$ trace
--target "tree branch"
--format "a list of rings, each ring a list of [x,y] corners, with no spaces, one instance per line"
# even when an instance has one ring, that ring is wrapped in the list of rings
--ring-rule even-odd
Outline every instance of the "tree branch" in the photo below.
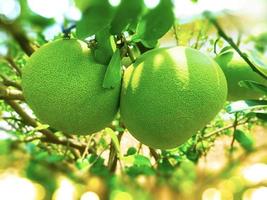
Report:
[[[22,92],[17,90],[12,89],[8,89],[5,85],[1,84],[1,81],[0,84],[0,99],[9,100],[19,100],[23,101],[24,99]]]
[[[22,89],[21,85],[17,82],[13,81],[9,79],[5,76],[1,74],[0,75],[0,79],[1,77],[3,81],[1,82],[6,86],[11,86],[17,88],[18,90],[22,90]]]
[[[202,139],[206,139],[210,138],[210,137],[218,134],[225,130],[239,126],[247,123],[249,121],[247,118],[247,120],[240,122],[240,121],[236,123],[231,124],[227,126],[221,128],[211,132],[203,136]]]
[[[22,71],[21,70],[10,56],[5,56],[4,58],[9,64],[11,68],[15,70],[19,77],[20,76],[22,75]]]
[[[110,150],[108,162],[108,169],[112,172],[114,173],[116,170],[118,158],[117,155],[117,151],[115,147],[115,146],[111,140],[110,146]],[[118,137],[119,143],[121,140],[121,138],[124,132],[125,131],[120,131],[122,132],[119,132]]]
[[[160,159],[160,155],[156,152],[156,150],[150,147],[149,146],[150,153],[152,156],[152,158],[153,156],[156,162]]]
[[[18,25],[19,24],[13,23],[9,23],[0,18],[0,27],[1,27],[12,35],[12,37],[16,40],[23,51],[29,56],[34,52],[34,48],[31,45],[29,40],[26,36],[24,32]]]
[[[41,129],[43,130],[38,130],[46,137],[39,139],[43,142],[51,143],[54,144],[58,144],[66,146],[69,146],[79,150],[81,153],[85,151],[87,145],[86,143],[78,142],[73,139],[60,139],[54,135],[54,133],[48,129]],[[25,124],[34,127],[35,129],[38,125],[37,121],[27,114],[18,103],[12,100],[5,100],[6,103],[11,106],[22,119]],[[88,149],[89,154],[90,153],[93,153],[92,149]]]
[[[260,75],[264,78],[267,79],[267,76],[259,70],[257,68],[249,59],[239,48],[232,39],[231,37],[227,36],[227,35],[224,31],[219,24],[216,19],[211,12],[207,11],[208,12],[204,12],[204,16],[212,23],[217,30],[219,35],[227,42],[228,42],[233,49],[241,56],[244,60],[252,69],[254,71]]]

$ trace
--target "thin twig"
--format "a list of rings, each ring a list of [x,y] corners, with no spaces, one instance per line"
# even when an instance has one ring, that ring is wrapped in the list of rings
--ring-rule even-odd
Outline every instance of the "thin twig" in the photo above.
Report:
[[[214,26],[217,29],[218,33],[225,41],[229,43],[232,48],[233,46],[233,48],[244,60],[252,69],[254,71],[260,75],[264,78],[267,79],[267,77],[264,73],[257,69],[257,68],[249,59],[239,48],[235,43],[231,37],[227,36],[227,35],[223,30],[212,13],[207,11],[207,12],[204,13],[204,15]]]
[[[174,36],[176,43],[177,47],[179,44],[179,38],[177,32],[177,31],[176,27],[175,22],[172,27],[174,32]]]
[[[54,133],[48,129],[43,129],[38,131],[42,133],[46,136],[41,141],[55,144],[59,144],[67,146],[68,145],[74,148],[79,149],[82,153],[86,147],[86,144],[82,144],[81,142],[76,142],[75,140],[71,140],[67,141],[66,139],[60,139],[54,135]],[[37,121],[28,115],[17,102],[10,100],[5,100],[5,102],[13,108],[19,115],[23,120],[25,124],[33,127],[37,127],[38,125]],[[91,151],[89,148],[89,152]],[[69,145],[68,143],[69,141]]]
[[[138,145],[137,154],[139,154],[142,148],[142,143],[139,143]]]
[[[108,162],[108,169],[112,172],[114,173],[116,170],[118,158],[116,149],[114,144],[111,140],[110,146],[110,150]],[[123,132],[119,132],[118,137],[118,138],[119,143],[123,134]]]
[[[242,35],[241,31],[238,31],[238,36],[236,45],[239,47],[241,43]]]
[[[160,159],[160,155],[156,152],[156,150],[150,147],[149,146],[150,153],[155,160],[156,162]]]
[[[235,133],[237,128],[238,122],[238,113],[235,113],[235,119],[233,125],[233,133],[234,133]],[[234,134],[233,135],[233,138],[231,142],[231,146],[230,144],[232,150],[233,148],[235,139]]]
[[[217,38],[214,43],[214,52],[217,56],[217,43],[219,42],[220,38]]]
[[[235,118],[233,124],[233,134],[232,139],[230,145],[229,160],[233,160],[232,159],[234,147],[235,137],[235,133],[237,128],[238,122],[238,113],[239,112],[235,113]]]
[[[19,90],[23,90],[22,89],[21,85],[17,82],[11,80],[6,77],[5,75],[1,74],[0,75],[0,79],[1,77],[3,81],[1,82],[6,86],[10,86],[14,87]]]
[[[90,135],[90,137],[88,141],[85,149],[81,157],[81,159],[84,159],[85,157],[88,153],[89,148],[92,140],[93,135]]]
[[[231,124],[229,125],[216,130],[204,135],[202,138],[203,139],[207,139],[213,136],[217,135],[223,131],[227,130],[228,129],[232,128],[236,125],[233,124]],[[247,123],[248,122],[248,118],[247,120],[240,122],[237,123],[236,126],[239,126]]]
[[[19,68],[16,63],[14,61],[10,56],[5,56],[7,57],[4,57],[7,62],[8,62],[12,69],[14,69],[18,75],[19,76],[23,75],[22,74],[22,70],[21,72],[20,66]]]

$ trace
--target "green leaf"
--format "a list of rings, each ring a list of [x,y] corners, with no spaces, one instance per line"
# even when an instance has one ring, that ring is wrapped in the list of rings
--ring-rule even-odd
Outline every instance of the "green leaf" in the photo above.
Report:
[[[38,123],[38,125],[35,129],[34,127],[34,130],[37,131],[43,130],[49,128],[49,125],[45,124],[42,124]]]
[[[151,167],[151,165],[150,160],[146,157],[142,155],[135,155],[135,158],[134,165],[141,166],[147,166]]]
[[[122,66],[121,62],[120,51],[119,49],[116,49],[115,53],[113,55],[106,71],[103,83],[103,88],[110,89],[117,87],[119,87],[121,82],[122,74],[121,66]]]
[[[130,176],[135,177],[141,174],[148,175],[152,175],[155,173],[150,162],[149,158],[146,157],[142,155],[132,155],[124,157],[123,158],[124,163],[131,167],[126,167],[126,173]]]
[[[199,159],[201,155],[200,156],[200,152],[195,149],[190,149],[190,150],[186,152],[186,157],[191,161],[195,162],[196,163]]]
[[[104,163],[104,159],[101,157],[99,157],[95,156],[94,158],[90,158],[89,162],[94,164],[90,167],[90,173],[95,175],[107,178],[110,174],[108,169],[105,165]]]
[[[158,44],[158,40],[149,40],[151,41],[145,40],[141,40],[141,42],[145,47],[150,48],[155,48],[157,45]]]
[[[267,94],[267,86],[264,85],[256,82],[254,81],[240,81],[239,84],[242,87],[244,87],[255,91],[258,92],[265,94]]]
[[[162,173],[166,175],[174,173],[173,172],[174,168],[170,162],[168,158],[163,158],[163,159],[159,161],[158,166],[158,170]]]
[[[244,111],[248,111],[254,109],[262,109],[267,108],[267,100],[248,100],[244,101],[237,101],[230,104],[230,105],[226,107],[226,111],[229,113],[232,113]]]
[[[155,175],[155,172],[153,168],[152,167],[144,166],[142,167],[134,165],[135,166],[127,167],[125,170],[128,175],[132,177],[136,177],[140,175],[145,175],[149,176],[151,175]]]
[[[95,161],[99,158],[98,155],[94,154],[91,154],[86,158],[90,164],[95,163],[93,162],[97,162]],[[102,159],[102,158],[101,157],[101,159]]]
[[[89,161],[87,159],[83,159],[80,158],[76,161],[76,165],[78,169],[85,169],[89,167]]]
[[[78,38],[83,39],[84,39],[95,34],[105,28],[109,26],[113,15],[114,10],[110,4],[109,5],[108,0],[102,0],[94,3],[88,7],[87,8],[84,12],[81,20],[77,22],[77,28],[76,26],[77,34]]]
[[[241,146],[247,151],[252,151],[254,147],[254,141],[251,135],[249,134],[247,134],[242,131],[238,129],[236,131],[235,129],[234,136],[235,140],[238,141]]]
[[[116,150],[117,154],[120,159],[122,158],[122,156],[120,148],[120,144],[117,136],[115,132],[110,128],[105,128],[104,133],[108,134],[111,138],[112,143],[113,143]]]
[[[142,13],[144,5],[143,2],[143,0],[122,0],[111,23],[111,29],[110,31],[112,35],[118,34],[127,29],[131,24],[135,24],[139,19]]]
[[[267,63],[266,58],[262,57],[264,56],[258,53],[258,52],[254,50],[255,51],[250,51],[246,52],[246,54],[251,62],[252,62],[257,69],[267,77]],[[267,83],[267,80],[266,81]]]
[[[40,184],[44,187],[46,191],[46,195],[44,199],[52,199],[52,195],[56,189],[57,187],[57,183],[55,173],[56,172],[52,166],[46,163],[40,163],[33,160],[31,160],[25,170],[25,171],[27,178],[28,178]]]
[[[133,147],[130,147],[127,151],[126,156],[133,155],[137,153],[137,149]]]
[[[267,45],[267,32],[263,32],[256,36],[252,35],[254,36],[251,36],[251,40],[254,41],[255,45],[255,48],[259,51],[263,53],[266,51]]]
[[[127,155],[123,157],[122,156],[122,160],[125,166],[132,166],[134,163],[135,159],[135,155]]]
[[[63,161],[65,158],[65,156],[64,155],[60,155],[52,154],[54,155],[49,155],[51,156],[47,157],[46,161],[49,163],[55,163],[55,164],[59,162],[59,161]]]
[[[133,165],[141,167],[148,166],[146,167],[151,167],[151,165],[150,160],[146,157],[142,155],[135,154],[133,155],[129,155],[125,156],[122,158],[123,162],[127,165]]]
[[[42,151],[40,152],[36,152],[35,156],[34,154],[35,159],[39,161],[44,160],[45,160],[50,156],[48,152],[46,151]]]
[[[267,113],[256,113],[256,117],[266,122],[267,122]]]
[[[157,40],[163,36],[172,26],[174,22],[174,18],[173,5],[171,0],[161,0],[159,4],[153,9],[149,10],[148,11],[142,18],[138,25],[137,26],[136,35],[133,36],[133,40],[140,39],[147,41],[153,41]]]
[[[95,38],[97,42],[97,46],[95,50],[94,48],[93,51],[94,57],[97,62],[101,64],[108,65],[115,49],[116,49],[116,45],[112,37],[109,32],[109,27],[107,27],[96,33]]]
[[[230,46],[224,46],[226,47],[222,48],[219,54],[220,54],[227,52],[228,50],[232,50],[234,49]]]

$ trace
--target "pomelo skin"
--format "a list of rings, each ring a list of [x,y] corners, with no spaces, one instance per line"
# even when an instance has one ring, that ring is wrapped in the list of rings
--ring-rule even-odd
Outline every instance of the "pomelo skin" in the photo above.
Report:
[[[227,99],[230,101],[233,101],[249,99],[257,99],[264,95],[260,93],[247,88],[241,87],[239,84],[240,81],[245,80],[249,80],[257,82],[263,84],[267,86],[267,80],[266,80],[251,69],[251,68],[237,53],[232,50],[227,50],[229,51],[223,52],[224,53],[218,55],[215,59],[216,61],[220,66],[224,72],[227,80],[228,86],[228,95]]]
[[[135,63],[126,69],[123,80],[120,104],[120,111],[123,122],[131,134],[142,143],[154,148],[164,149],[168,149],[176,147],[184,142],[213,119],[223,106],[226,100],[227,92],[227,85],[225,77],[222,71],[218,65],[214,60],[194,49],[183,47],[169,48],[171,49],[160,48],[149,51],[140,56]]]
[[[43,46],[30,57],[23,71],[22,80],[22,87],[26,101],[40,120],[54,128],[72,134],[90,134],[99,131],[109,124],[113,119],[118,110],[120,91],[120,86],[113,89],[106,89],[102,88],[102,84],[107,66],[98,64],[94,60],[91,52],[87,47],[86,43],[75,39],[59,39]]]

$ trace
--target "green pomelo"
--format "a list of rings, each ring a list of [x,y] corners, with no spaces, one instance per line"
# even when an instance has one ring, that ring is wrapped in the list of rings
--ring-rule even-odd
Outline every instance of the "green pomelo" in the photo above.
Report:
[[[216,62],[212,59],[194,49],[183,47],[176,47],[168,49],[162,48],[149,51],[138,58],[136,62],[125,71],[123,82],[121,95],[120,110],[123,121],[131,134],[141,142],[151,147],[162,149],[174,148],[186,141],[191,136],[206,125],[206,124],[213,119],[223,106],[227,95],[227,85],[225,77],[222,71]]]
[[[52,127],[67,133],[80,134],[90,134],[98,131],[102,129],[112,121],[118,109],[120,90],[120,86],[114,89],[106,89],[102,88],[102,84],[107,67],[96,63],[93,58],[92,53],[84,42],[74,39],[60,39],[47,44],[43,46],[30,57],[23,71],[22,82],[23,91],[27,102],[37,116],[43,122],[48,124]]]
[[[240,81],[248,80],[257,82],[263,84],[267,86],[267,80],[266,80],[258,74],[252,70],[250,66],[235,52],[231,50],[229,50],[217,56],[215,59],[222,69],[226,77],[228,85],[228,95],[227,99],[230,101],[233,101],[249,99],[257,99],[264,95],[260,93],[247,88],[241,87],[239,84]]]

